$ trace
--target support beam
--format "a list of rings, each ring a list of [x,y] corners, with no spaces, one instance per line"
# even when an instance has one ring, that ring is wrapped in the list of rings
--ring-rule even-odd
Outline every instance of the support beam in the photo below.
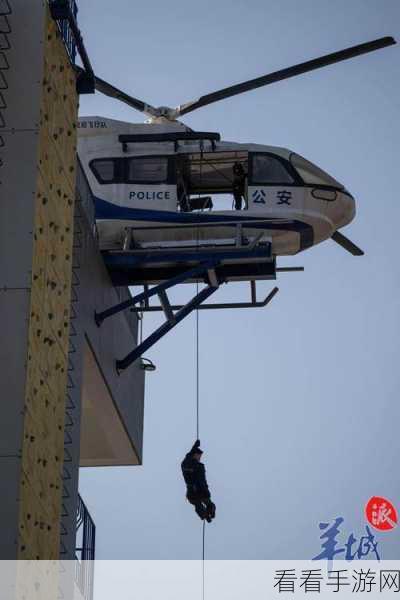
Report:
[[[257,301],[256,292],[256,284],[255,280],[251,280],[250,284],[251,290],[251,300],[254,305]]]
[[[208,273],[208,275],[209,281],[212,286],[216,287],[219,285],[217,275],[215,269],[209,269],[207,273]]]
[[[107,309],[99,313],[95,311],[95,322],[99,327],[105,319],[116,314],[141,302],[145,301],[148,307],[148,299],[154,295],[158,295],[162,292],[178,284],[183,283],[187,280],[206,272],[209,269],[216,266],[216,262],[208,261],[192,269],[190,269],[150,289],[145,285],[144,291],[128,300]]]
[[[144,352],[150,348],[194,310],[197,308],[219,288],[217,287],[209,286],[200,291],[190,302],[182,307],[174,316],[174,320],[172,321],[168,320],[130,353],[125,358],[116,361],[116,367],[118,372],[123,371],[136,361]]]
[[[158,295],[160,302],[162,308],[164,312],[166,318],[168,322],[174,323],[175,319],[175,317],[173,312],[167,295],[165,291],[160,291]]]

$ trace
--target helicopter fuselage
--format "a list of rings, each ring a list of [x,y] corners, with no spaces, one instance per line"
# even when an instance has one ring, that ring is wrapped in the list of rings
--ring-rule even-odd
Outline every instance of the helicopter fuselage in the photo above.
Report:
[[[100,246],[104,250],[119,250],[126,244],[126,232],[130,232],[130,243],[143,248],[194,245],[216,245],[237,239],[238,234],[249,241],[256,237],[271,242],[273,255],[292,255],[330,238],[336,231],[351,222],[355,215],[355,201],[351,194],[331,176],[290,150],[277,147],[221,141],[211,134],[197,134],[178,122],[162,122],[138,125],[97,117],[82,117],[79,122],[78,154],[93,194]]]

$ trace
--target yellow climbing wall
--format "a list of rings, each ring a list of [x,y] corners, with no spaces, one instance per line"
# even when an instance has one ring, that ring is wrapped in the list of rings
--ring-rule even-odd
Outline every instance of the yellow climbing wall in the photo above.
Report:
[[[75,86],[75,75],[56,25],[47,11],[44,41],[44,71],[39,134],[31,294],[23,443],[22,448],[22,473],[20,487],[20,501],[18,555],[20,559],[57,559],[59,555],[65,406],[68,362],[70,297],[72,268],[73,222],[76,158],[76,128],[78,101]]]

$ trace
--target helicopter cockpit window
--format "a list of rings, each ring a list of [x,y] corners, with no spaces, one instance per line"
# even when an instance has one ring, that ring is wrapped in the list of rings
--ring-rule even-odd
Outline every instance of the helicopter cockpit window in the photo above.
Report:
[[[127,180],[130,183],[162,183],[167,182],[168,176],[168,159],[165,157],[147,157],[143,158],[134,158],[128,159]]]
[[[309,161],[299,155],[292,153],[290,157],[290,162],[302,178],[306,184],[325,185],[331,186],[336,188],[343,189],[343,185],[341,184],[327,173]]]
[[[293,178],[289,172],[286,169],[283,163],[275,157],[265,154],[253,154],[252,159],[252,173],[251,180],[253,184],[288,184],[294,182]]]
[[[112,183],[115,178],[115,159],[98,159],[91,162],[91,167],[96,177],[100,183]]]

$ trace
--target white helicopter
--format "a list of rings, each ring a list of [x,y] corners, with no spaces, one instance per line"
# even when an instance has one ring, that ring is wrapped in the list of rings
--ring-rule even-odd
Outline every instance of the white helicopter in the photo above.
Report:
[[[213,248],[236,243],[238,236],[248,244],[256,239],[270,243],[273,256],[294,254],[330,238],[354,255],[363,255],[362,251],[338,230],[350,223],[355,215],[355,200],[345,187],[324,171],[301,156],[285,148],[221,141],[220,134],[194,131],[176,119],[194,110],[235,95],[395,44],[393,37],[385,37],[315,59],[220,90],[175,108],[162,107],[156,108],[124,93],[96,76],[94,85],[98,91],[114,98],[147,115],[149,119],[145,124],[135,124],[99,117],[81,117],[79,121],[78,154],[95,199],[95,208],[100,247],[104,251],[143,249],[192,248],[198,246]]]

